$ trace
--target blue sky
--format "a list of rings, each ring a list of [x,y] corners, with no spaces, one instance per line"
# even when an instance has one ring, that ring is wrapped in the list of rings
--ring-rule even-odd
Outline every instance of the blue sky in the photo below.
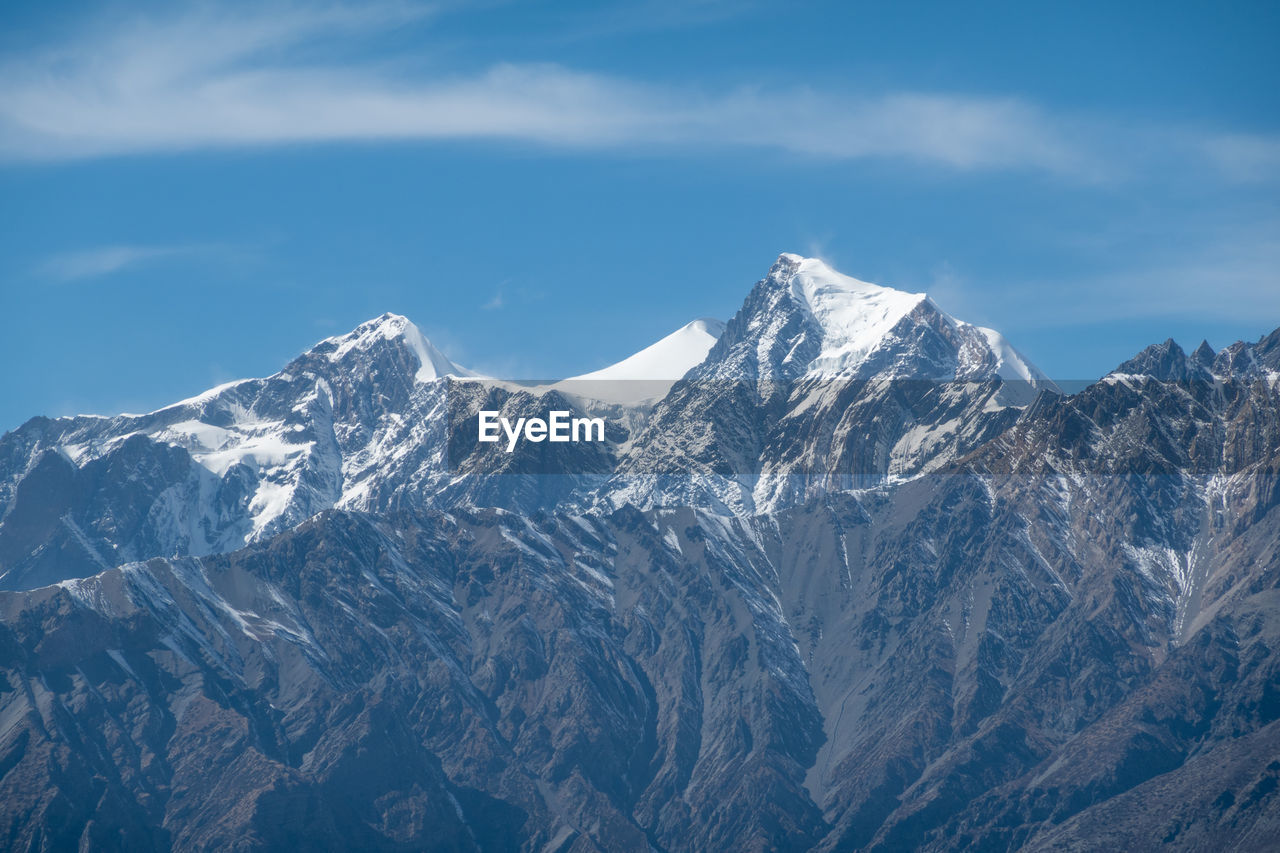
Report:
[[[997,328],[1055,378],[1094,378],[1145,345],[1172,335],[1186,346],[1256,338],[1280,324],[1280,11],[1275,3],[894,4],[721,2],[495,3],[6,4],[0,18],[0,430],[36,415],[148,410],[231,378],[269,374],[316,341],[388,310],[408,315],[455,361],[499,376],[548,377],[584,372],[618,360],[697,316],[729,317],[780,251],[819,255],[852,276],[930,295],[951,314]]]

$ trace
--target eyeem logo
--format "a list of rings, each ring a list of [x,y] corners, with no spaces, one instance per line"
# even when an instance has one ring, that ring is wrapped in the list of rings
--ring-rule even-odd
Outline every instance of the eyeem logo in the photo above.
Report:
[[[511,453],[522,436],[526,440],[537,443],[545,440],[553,442],[605,441],[605,426],[603,418],[570,417],[571,412],[567,410],[551,410],[547,419],[538,417],[518,418],[514,424],[497,411],[481,409],[478,413],[478,438],[480,442],[496,443],[501,440],[500,428],[507,438],[506,452]]]

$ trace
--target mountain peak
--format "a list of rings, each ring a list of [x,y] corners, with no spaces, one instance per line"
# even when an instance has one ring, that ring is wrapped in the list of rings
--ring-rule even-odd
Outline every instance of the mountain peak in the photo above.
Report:
[[[1148,346],[1132,358],[1126,361],[1113,370],[1110,376],[1146,376],[1162,381],[1177,382],[1196,377],[1202,370],[1198,363],[1192,361],[1178,343],[1171,337],[1161,343]]]
[[[565,380],[555,386],[572,393],[584,395],[603,402],[620,403],[640,403],[658,398],[692,369],[702,363],[723,333],[726,323],[714,318],[698,318],[627,358],[603,368]]]
[[[726,323],[716,318],[699,318],[686,325],[681,331],[686,329],[699,332],[702,332],[717,338],[723,333]]]
[[[1204,339],[1190,357],[1196,363],[1206,368],[1210,368],[1215,357],[1216,353],[1210,344]]]
[[[704,373],[723,377],[740,376],[795,379],[801,376],[961,379],[968,380],[998,376],[1039,385],[1048,380],[994,331],[964,323],[942,312],[924,293],[912,293],[863,281],[839,272],[822,259],[783,252],[760,281],[710,357]]]
[[[342,362],[353,352],[366,354],[386,341],[400,341],[414,353],[420,365],[415,375],[416,381],[425,382],[448,376],[469,377],[477,375],[454,363],[436,348],[409,319],[401,315],[388,312],[360,324],[351,333],[326,339],[319,345],[334,347],[326,354],[331,362]]]
[[[726,324],[713,318],[700,318],[685,325],[654,343],[617,363],[572,379],[600,381],[607,380],[678,380],[705,358],[724,330]]]
[[[811,372],[839,372],[851,365],[861,363],[895,326],[927,299],[926,294],[905,292],[859,280],[837,271],[821,259],[786,254],[780,257],[790,268],[785,279],[792,299],[811,317],[822,331],[822,352],[808,367]]]

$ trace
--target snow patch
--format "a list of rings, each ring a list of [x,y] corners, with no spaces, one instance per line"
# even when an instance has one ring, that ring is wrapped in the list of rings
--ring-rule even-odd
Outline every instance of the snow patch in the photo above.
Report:
[[[891,329],[927,298],[923,293],[912,294],[858,280],[836,271],[819,259],[783,255],[800,266],[790,281],[791,297],[811,315],[823,333],[821,352],[809,365],[808,372],[812,375],[845,375],[863,362]]]
[[[577,395],[609,403],[633,403],[660,398],[693,368],[702,363],[723,332],[726,324],[716,319],[701,318],[686,325],[623,360],[602,369],[563,380],[552,387]]]
[[[998,331],[976,325],[974,328],[984,336],[991,351],[997,358],[997,375],[1007,380],[1024,381],[1033,383],[1048,382],[1047,376],[1028,362]]]

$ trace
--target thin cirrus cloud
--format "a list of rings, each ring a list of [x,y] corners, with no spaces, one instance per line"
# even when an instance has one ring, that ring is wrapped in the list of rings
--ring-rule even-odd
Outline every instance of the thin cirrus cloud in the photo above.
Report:
[[[1280,174],[1280,139],[1257,134],[1223,134],[1208,138],[1202,143],[1207,155],[1229,179],[1244,182],[1266,181]]]
[[[430,16],[428,8],[399,6],[330,7],[318,12],[292,9],[231,20],[205,11],[160,22],[121,24],[109,31],[0,62],[0,158],[12,161],[75,159],[150,152],[313,142],[482,139],[578,149],[757,148],[828,159],[901,158],[961,169],[1020,169],[1097,178],[1105,161],[1079,142],[1080,128],[1021,99],[903,92],[856,98],[813,90],[748,88],[698,93],[546,64],[498,64],[474,73],[407,73],[405,63],[359,61],[345,52],[408,18]],[[343,56],[343,61],[315,62],[315,56]]]
[[[159,260],[187,254],[197,251],[196,247],[128,245],[114,245],[66,252],[48,258],[39,266],[39,272],[47,278],[62,282],[99,278],[152,263]]]
[[[1017,286],[988,291],[983,295],[990,306],[992,294],[998,296],[997,321],[1007,329],[1019,325],[1026,329],[1081,326],[1097,322],[1100,315],[1115,322],[1148,318],[1193,318],[1198,322],[1225,322],[1269,332],[1280,313],[1280,221],[1266,217],[1256,223],[1205,226],[1203,235],[1187,234],[1176,247],[1107,264],[1103,267],[1076,276],[1019,281]],[[964,280],[943,278],[931,291],[962,302],[969,300]]]

